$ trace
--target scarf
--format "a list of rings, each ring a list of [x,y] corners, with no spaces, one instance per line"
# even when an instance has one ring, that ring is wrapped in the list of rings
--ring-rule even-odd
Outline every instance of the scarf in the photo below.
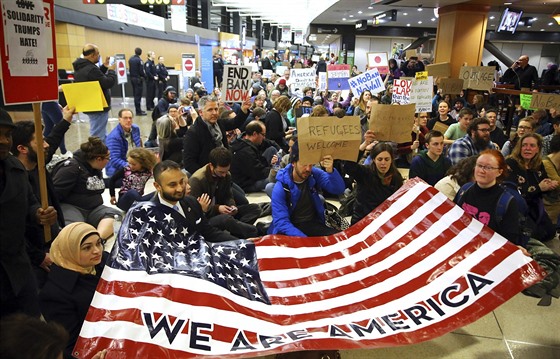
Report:
[[[53,242],[50,251],[50,257],[57,266],[83,274],[89,274],[96,275],[95,267],[84,267],[79,264],[80,253],[81,249],[81,243],[83,239],[90,235],[95,234],[99,235],[95,227],[83,222],[77,222],[68,225],[63,228]]]

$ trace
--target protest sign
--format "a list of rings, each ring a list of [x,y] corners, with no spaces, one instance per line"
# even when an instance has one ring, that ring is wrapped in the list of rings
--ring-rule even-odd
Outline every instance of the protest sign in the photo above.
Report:
[[[392,103],[398,103],[402,105],[410,103],[410,97],[412,86],[412,81],[408,80],[396,79],[393,82]]]
[[[106,100],[101,88],[99,81],[90,81],[84,82],[62,84],[61,86],[69,107],[75,107],[76,112],[82,112],[103,111],[104,108],[108,107]],[[84,94],[89,94],[86,96],[82,95]]]
[[[444,78],[439,80],[439,83],[438,88],[441,89],[443,94],[460,94],[463,89],[464,80],[460,79],[450,78]]]
[[[327,90],[327,73],[325,72],[319,72],[318,76],[319,82],[318,89],[319,91],[323,91]]]
[[[414,80],[412,85],[412,89],[410,97],[410,103],[416,104],[416,112],[431,112],[432,108],[433,88],[433,78],[434,77],[430,76],[426,79],[420,80]]]
[[[464,89],[483,90],[489,90],[493,88],[494,82],[494,78],[495,66],[464,66],[460,68],[459,78],[464,80]]]
[[[377,140],[382,141],[392,141],[398,143],[411,142],[411,134],[414,121],[415,108],[415,104],[401,105],[395,105],[373,104],[371,110],[369,125],[369,129],[374,131]]]
[[[532,94],[531,106],[529,107],[536,109],[549,109],[551,108],[560,109],[560,95],[555,94],[537,93]]]
[[[426,66],[426,72],[427,70],[429,76],[438,77],[447,77],[451,76],[451,67],[449,62],[442,62],[444,63],[430,64]]]
[[[239,66],[225,65],[221,99],[225,102],[242,102],[250,97],[251,83],[251,66]]]
[[[276,74],[283,76],[286,69],[287,70],[290,68],[287,66],[281,65],[277,65],[276,68]]]
[[[307,117],[299,118],[297,122],[299,149],[299,160],[301,163],[312,164],[317,163],[326,155],[332,155],[334,159],[341,159],[355,161],[357,158],[362,135],[360,123],[360,118],[357,116],[347,116],[341,119],[334,117]]]
[[[532,95],[528,94],[520,94],[520,104],[523,109],[534,109],[531,107]]]
[[[434,125],[432,130],[442,132],[440,133],[445,133],[449,127],[449,125],[447,125],[439,121],[436,121]]]
[[[416,72],[415,77],[416,80],[426,80],[428,77],[428,72],[426,71],[422,71],[420,72]]]
[[[373,94],[376,94],[385,90],[385,87],[382,79],[377,69],[373,68],[366,72],[348,79],[348,83],[352,91],[355,96],[360,96],[363,91],[368,90]]]
[[[308,87],[314,88],[316,85],[316,76],[315,69],[311,68],[304,69],[290,69],[290,78],[291,86],[296,89],[302,89]]]
[[[345,90],[351,89],[349,85],[348,80],[350,76],[350,65],[342,64],[327,65],[327,73],[328,89],[332,91]]]
[[[389,72],[389,68],[387,54],[386,52],[382,52],[378,53],[367,53],[367,63],[368,69],[375,68],[379,71],[380,74],[386,74]]]
[[[406,50],[406,59],[410,59],[412,57],[418,57],[418,54],[416,49],[411,49],[413,50]]]
[[[270,79],[271,78],[273,73],[272,70],[268,69],[263,69],[263,73],[262,77],[268,79]]]

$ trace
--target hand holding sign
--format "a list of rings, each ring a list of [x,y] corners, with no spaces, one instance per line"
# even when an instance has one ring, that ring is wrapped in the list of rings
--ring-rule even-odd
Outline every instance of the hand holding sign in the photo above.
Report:
[[[327,173],[332,173],[333,171],[333,162],[334,164],[333,157],[330,155],[325,155],[320,162],[322,168],[323,167]]]

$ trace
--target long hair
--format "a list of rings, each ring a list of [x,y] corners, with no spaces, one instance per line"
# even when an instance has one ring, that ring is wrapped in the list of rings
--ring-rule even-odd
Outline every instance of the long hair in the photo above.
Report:
[[[451,167],[446,174],[451,176],[451,179],[454,180],[461,186],[471,181],[473,176],[474,170],[478,156],[477,155],[471,156],[463,159],[459,162]]]
[[[371,157],[372,161],[371,165],[374,170],[378,173],[377,168],[375,162],[375,158],[381,153],[386,151],[390,154],[391,158],[391,167],[388,172],[390,174],[401,184],[403,183],[403,179],[401,175],[396,166],[395,161],[394,149],[392,145],[388,142],[380,142],[373,147],[369,155]]]
[[[151,171],[157,162],[157,158],[153,152],[147,149],[143,148],[133,148],[128,152],[127,156],[135,160],[141,165],[143,169]]]
[[[91,161],[99,157],[103,157],[107,156],[108,152],[108,148],[99,137],[89,137],[87,142],[80,144],[80,148],[83,152],[85,156],[87,161]]]
[[[543,145],[543,140],[542,136],[536,133],[527,133],[522,136],[517,143],[514,148],[512,152],[508,158],[511,158],[515,160],[521,168],[525,168],[527,165],[527,169],[535,171],[539,170],[542,164],[542,160],[541,156]],[[538,151],[532,159],[526,164],[521,154],[523,141],[528,137],[536,139],[538,148]]]
[[[280,113],[287,112],[291,107],[291,103],[290,99],[286,96],[282,95],[274,102],[273,107],[275,109]]]
[[[367,91],[371,96],[371,98],[373,98],[373,94],[369,90],[365,90],[360,94],[358,106],[361,109],[365,112],[366,110],[366,102],[364,99],[364,95]]]

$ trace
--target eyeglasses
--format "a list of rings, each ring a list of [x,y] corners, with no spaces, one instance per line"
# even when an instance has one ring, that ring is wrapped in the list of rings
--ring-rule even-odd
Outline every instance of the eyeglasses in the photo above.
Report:
[[[476,129],[479,131],[484,133],[488,133],[492,131],[488,128],[483,128],[485,129]]]
[[[476,164],[476,167],[482,170],[487,171],[494,170],[498,170],[499,168],[488,166],[484,165]]]

